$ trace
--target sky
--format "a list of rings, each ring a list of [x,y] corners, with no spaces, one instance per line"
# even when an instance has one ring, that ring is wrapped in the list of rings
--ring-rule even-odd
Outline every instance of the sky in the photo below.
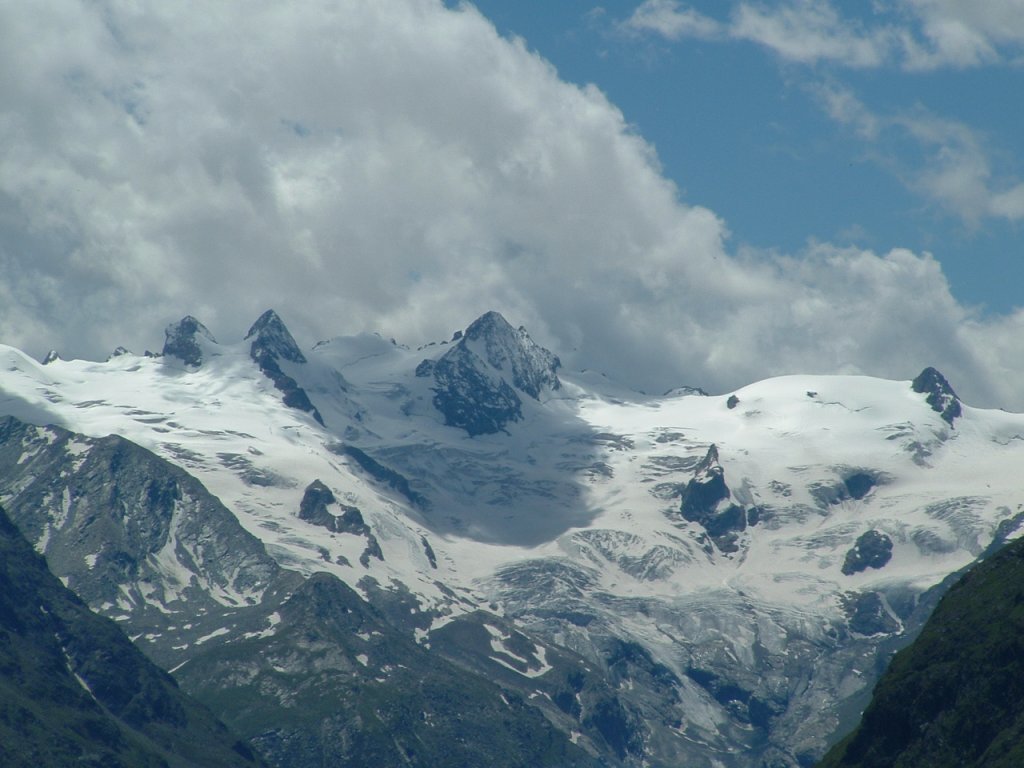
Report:
[[[337,335],[374,330],[412,346],[444,338],[493,308],[561,356],[566,368],[592,368],[651,393],[689,384],[718,394],[768,376],[792,373],[855,373],[909,380],[928,364],[941,369],[968,404],[1024,411],[1024,247],[1024,0],[733,1],[349,0],[146,3],[124,0],[0,0],[0,340],[33,354],[102,359],[116,346],[159,350],[166,324],[193,313],[223,342],[238,341],[263,310],[274,307],[304,346]]]

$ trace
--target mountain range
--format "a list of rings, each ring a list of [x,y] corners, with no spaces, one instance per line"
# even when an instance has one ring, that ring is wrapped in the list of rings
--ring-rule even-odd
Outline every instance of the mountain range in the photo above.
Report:
[[[333,338],[302,349],[274,311],[267,311],[240,341],[223,344],[193,316],[168,326],[162,352],[138,355],[119,348],[104,362],[31,357],[0,346],[0,503],[52,572],[92,610],[117,624],[141,651],[271,765],[506,765],[773,768],[809,766],[855,725],[891,655],[917,635],[951,577],[1017,535],[1024,507],[1015,472],[1024,457],[1024,416],[964,405],[941,373],[927,367],[911,382],[860,376],[792,375],[712,396],[686,385],[659,396],[630,390],[595,371],[565,371],[558,357],[492,311],[444,341],[413,350],[376,334]]]

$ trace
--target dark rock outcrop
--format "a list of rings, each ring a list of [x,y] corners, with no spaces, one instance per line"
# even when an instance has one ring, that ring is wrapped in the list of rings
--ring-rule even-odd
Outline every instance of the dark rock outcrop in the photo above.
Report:
[[[244,340],[252,340],[250,348],[250,354],[253,360],[258,361],[265,356],[300,364],[305,364],[307,361],[291,334],[274,310],[268,308],[250,328]]]
[[[861,500],[877,485],[878,479],[874,474],[867,472],[858,472],[844,478],[843,482],[849,497],[856,500]]]
[[[314,406],[305,390],[290,376],[283,371],[280,364],[281,360],[296,364],[306,364],[306,360],[292,336],[278,316],[273,310],[266,310],[251,327],[244,340],[252,339],[250,347],[250,356],[257,364],[264,375],[271,380],[276,388],[283,393],[285,405],[310,414],[320,425],[325,425],[319,410]]]
[[[939,371],[932,367],[926,367],[912,382],[913,391],[923,394],[927,394],[926,401],[934,411],[940,414],[943,419],[952,426],[956,418],[962,415],[961,402],[947,380]]]
[[[737,544],[738,534],[746,529],[748,522],[752,525],[760,518],[755,508],[749,514],[745,508],[735,503],[726,503],[731,497],[731,492],[726,484],[724,470],[719,461],[717,446],[711,444],[705,457],[697,467],[694,476],[681,491],[681,514],[687,521],[699,523],[722,552],[735,552],[738,548]]]
[[[305,490],[298,514],[299,518],[306,521],[325,528],[332,532],[364,536],[367,540],[367,545],[359,559],[363,567],[368,567],[371,556],[383,561],[384,557],[378,541],[371,529],[365,522],[358,507],[339,503],[331,490],[318,479],[312,482]],[[331,506],[338,508],[340,515],[330,511]]]
[[[189,366],[198,367],[203,363],[202,339],[212,343],[217,343],[209,330],[193,316],[189,315],[177,322],[169,324],[165,330],[165,341],[162,352],[165,357],[175,357]]]
[[[842,568],[842,572],[845,576],[861,572],[869,568],[879,569],[885,566],[892,558],[893,542],[889,536],[877,530],[870,530],[859,536],[852,548],[847,553]]]
[[[465,429],[471,436],[501,432],[508,424],[522,419],[522,401],[519,396],[520,392],[537,401],[544,389],[558,390],[561,385],[556,373],[561,363],[554,354],[533,342],[524,328],[514,329],[498,312],[488,312],[473,322],[445,354],[435,360],[424,360],[416,369],[417,377],[434,377],[434,405],[444,416],[447,425]]]
[[[346,456],[354,460],[356,464],[372,478],[399,493],[415,506],[421,508],[426,508],[429,504],[428,500],[421,494],[413,490],[407,478],[393,469],[382,464],[362,450],[354,446],[346,444],[333,444],[328,446],[328,450],[339,455]]]

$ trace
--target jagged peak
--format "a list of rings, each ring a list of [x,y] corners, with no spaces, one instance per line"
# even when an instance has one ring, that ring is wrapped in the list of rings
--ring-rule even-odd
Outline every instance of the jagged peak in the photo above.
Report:
[[[281,319],[273,309],[267,309],[253,324],[246,335],[245,340],[252,339],[250,354],[254,360],[258,360],[268,355],[272,357],[302,364],[307,362],[293,337]]]
[[[559,358],[551,352],[533,341],[524,327],[514,328],[499,312],[491,310],[485,313],[468,326],[463,337],[456,343],[456,348],[471,344],[477,353],[493,368],[511,374],[511,385],[538,400],[545,386],[557,391],[561,385],[556,373],[561,365]]]
[[[940,414],[943,419],[952,426],[956,418],[962,415],[961,402],[946,378],[935,367],[927,367],[912,381],[912,388],[916,393],[927,394],[926,401],[934,411]]]
[[[516,329],[507,321],[501,313],[491,310],[480,316],[469,325],[463,335],[470,340],[475,340],[492,336],[496,334],[514,334]]]
[[[48,365],[54,362],[59,361],[62,359],[59,354],[56,350],[50,350],[45,356],[41,362],[42,365]]]
[[[711,444],[705,456],[697,466],[695,470],[695,475],[699,477],[712,471],[717,469],[720,474],[723,471],[721,467],[718,449],[716,444]]]
[[[165,341],[162,353],[165,356],[172,356],[181,360],[188,365],[197,366],[201,365],[203,357],[200,339],[216,344],[216,340],[212,334],[201,322],[191,315],[187,315],[179,321],[168,325],[165,330]]]

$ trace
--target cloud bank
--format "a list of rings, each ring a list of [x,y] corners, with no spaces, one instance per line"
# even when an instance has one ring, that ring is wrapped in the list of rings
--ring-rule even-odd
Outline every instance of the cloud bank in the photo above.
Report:
[[[373,329],[412,344],[445,337],[487,309],[499,309],[574,366],[596,368],[651,392],[686,384],[722,392],[765,376],[791,372],[854,372],[908,379],[929,363],[940,367],[969,402],[1024,409],[1024,397],[1013,384],[1024,361],[1024,313],[985,321],[954,301],[937,260],[903,249],[878,254],[815,242],[796,255],[730,248],[727,225],[709,209],[681,202],[675,186],[661,174],[654,151],[597,88],[570,85],[520,41],[503,39],[471,5],[450,10],[437,0],[314,0],[296,5],[260,0],[239,4],[176,3],[145,6],[125,1],[40,1],[0,6],[0,340],[39,354],[54,346],[66,356],[102,357],[116,345],[159,348],[164,324],[192,312],[223,339],[239,338],[260,312],[273,306],[306,341]],[[1012,211],[1022,204],[1011,188],[1000,203]],[[687,34],[702,24],[693,16]]]

